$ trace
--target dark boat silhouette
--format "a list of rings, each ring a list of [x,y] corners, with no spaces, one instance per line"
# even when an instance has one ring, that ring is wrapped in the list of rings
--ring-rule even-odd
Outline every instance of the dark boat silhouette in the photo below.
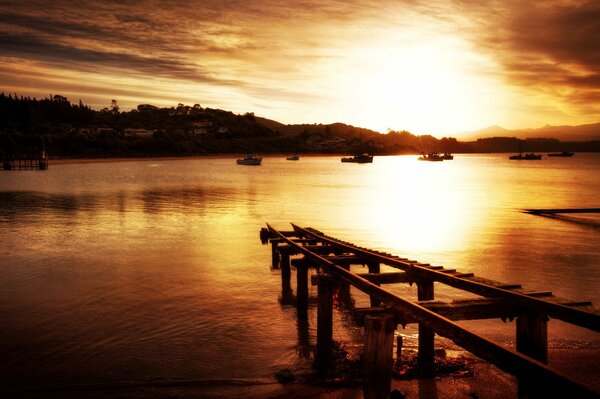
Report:
[[[243,159],[237,159],[237,164],[244,165],[261,165],[262,159],[262,157],[259,157],[255,154],[246,154]]]
[[[364,154],[356,155],[352,157],[343,157],[340,162],[359,163],[372,163],[373,161],[373,156],[365,153]]]
[[[431,153],[427,154],[423,153],[421,157],[418,157],[418,160],[423,161],[433,161],[431,162],[443,161],[445,158],[437,153]]]
[[[541,160],[542,156],[541,154],[527,153],[524,154],[520,153],[519,154],[510,156],[509,157],[510,160]]]
[[[563,151],[559,153],[552,153],[546,154],[550,157],[571,157],[575,154],[573,152]]]

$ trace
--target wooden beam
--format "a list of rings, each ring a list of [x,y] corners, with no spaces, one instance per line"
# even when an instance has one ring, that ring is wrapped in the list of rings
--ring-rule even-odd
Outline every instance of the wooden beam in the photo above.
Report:
[[[511,320],[517,317],[520,313],[518,308],[498,299],[474,299],[470,300],[456,300],[451,302],[433,301],[422,301],[416,302],[421,306],[449,319],[453,321],[493,319],[498,319]],[[382,312],[391,312],[396,315],[398,323],[404,325],[418,323],[417,319],[403,314],[401,310],[395,310],[389,307],[371,307],[369,308],[355,308],[354,314],[357,324],[362,325],[364,316],[368,314],[374,314]],[[565,302],[564,305],[578,307],[589,306],[591,302]]]
[[[362,265],[367,263],[367,259],[363,257],[351,255],[338,255],[336,256],[324,256],[324,258],[329,260],[334,263],[342,265]]]
[[[392,272],[388,273],[373,274],[369,273],[357,273],[357,275],[377,285],[385,284],[408,283],[412,281],[409,277],[408,273],[404,272]]]

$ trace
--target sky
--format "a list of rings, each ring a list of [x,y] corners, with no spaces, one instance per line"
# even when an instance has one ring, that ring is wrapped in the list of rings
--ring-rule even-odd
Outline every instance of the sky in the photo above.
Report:
[[[424,0],[273,0],[133,1],[3,0],[0,4],[0,91],[39,98],[59,94],[99,109],[109,106],[115,98],[123,111],[144,103],[169,107],[180,103],[254,114],[284,123],[345,123],[379,131],[402,130],[439,137],[496,125],[511,129],[557,125],[596,123],[600,121],[600,1]]]

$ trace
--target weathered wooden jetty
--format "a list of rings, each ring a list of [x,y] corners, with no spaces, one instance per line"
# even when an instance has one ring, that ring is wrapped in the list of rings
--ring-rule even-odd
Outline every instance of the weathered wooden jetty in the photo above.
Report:
[[[48,170],[48,159],[44,157],[38,158],[11,159],[2,161],[4,171],[5,170]]]
[[[545,215],[568,214],[572,214],[576,213],[579,214],[596,213],[600,213],[600,208],[568,208],[558,209],[527,209],[523,210],[523,212],[535,215]]]
[[[370,308],[356,310],[356,316],[364,321],[365,330],[364,361],[364,398],[388,398],[391,386],[394,332],[399,324],[418,323],[418,361],[420,368],[432,367],[434,360],[434,334],[448,338],[463,348],[517,377],[519,398],[555,397],[560,393],[566,393],[567,397],[598,398],[600,393],[588,385],[549,367],[547,363],[547,324],[550,317],[598,332],[600,328],[600,313],[590,302],[572,301],[557,297],[550,292],[529,291],[518,284],[507,284],[478,277],[471,273],[463,273],[440,266],[436,266],[365,248],[329,236],[312,228],[303,228],[293,224],[293,231],[280,231],[269,225],[261,230],[261,240],[271,243],[273,266],[281,268],[283,290],[290,290],[291,267],[296,268],[298,318],[307,320],[309,267],[317,269],[310,281],[318,287],[317,310],[317,338],[315,354],[315,366],[324,371],[332,365],[333,338],[332,331],[334,293],[337,288],[350,285],[370,296]],[[455,321],[495,318],[512,321],[516,319],[516,351],[481,336],[459,325]],[[479,299],[459,300],[444,302],[434,300],[434,283],[440,283],[483,297]],[[417,301],[411,301],[381,287],[383,285],[400,283],[417,284]],[[353,273],[349,265],[366,265],[369,273]],[[381,264],[400,271],[381,273]]]

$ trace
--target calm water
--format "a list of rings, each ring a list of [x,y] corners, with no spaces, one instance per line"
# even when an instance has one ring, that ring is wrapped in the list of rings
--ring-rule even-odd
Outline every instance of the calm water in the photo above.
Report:
[[[554,219],[522,214],[521,208],[599,207],[600,189],[600,154],[577,154],[572,158],[524,162],[509,161],[506,155],[461,155],[442,163],[417,162],[415,156],[377,157],[372,165],[341,164],[338,157],[304,157],[298,162],[286,161],[284,157],[266,157],[260,167],[237,166],[233,158],[219,158],[54,165],[47,172],[0,172],[0,367],[1,395],[23,389],[83,386],[100,396],[130,395],[150,396],[150,389],[185,389],[206,394],[240,390],[273,382],[273,372],[285,367],[300,370],[310,365],[310,344],[314,344],[316,310],[311,308],[308,326],[296,324],[294,307],[282,304],[279,271],[270,269],[270,248],[261,245],[257,233],[268,222],[281,229],[289,229],[288,222],[314,227],[334,236],[403,256],[539,290],[550,290],[563,297],[600,303],[600,220],[589,217]],[[598,345],[598,334],[550,321],[550,345],[572,347]],[[509,346],[513,338],[514,324],[497,320],[464,324]],[[345,311],[336,312],[334,335],[351,346],[360,340],[360,330],[350,325]],[[436,298],[451,299],[461,295],[436,285]],[[408,346],[415,344],[415,328],[400,329]],[[397,287],[396,292],[415,299],[416,287]],[[367,297],[352,291],[356,306],[367,305]]]

